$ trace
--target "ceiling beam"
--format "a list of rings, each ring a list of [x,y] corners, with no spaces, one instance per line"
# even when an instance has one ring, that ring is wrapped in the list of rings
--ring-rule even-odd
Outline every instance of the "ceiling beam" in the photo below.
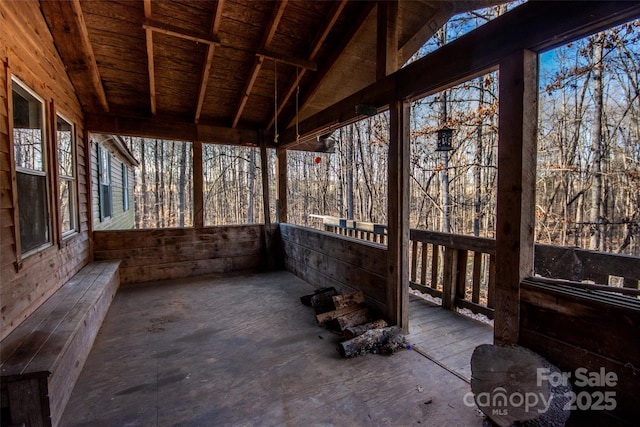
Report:
[[[156,116],[156,101],[155,78],[154,62],[153,43],[153,31],[149,28],[145,28],[147,57],[148,65],[148,72],[150,96],[150,109],[152,116]],[[144,0],[144,11],[145,19],[147,20],[151,18],[151,0]]]
[[[109,112],[109,106],[90,40],[79,0],[61,2],[57,1],[45,1],[41,2],[42,11],[56,44],[57,48],[67,67],[67,71],[71,80],[79,95],[80,102],[87,111],[94,111]]]
[[[343,0],[336,3],[323,23],[320,27],[322,29],[317,34],[311,46],[309,54],[309,61],[314,61],[319,51],[343,10],[347,3],[347,0]],[[297,91],[300,82],[308,69],[303,68],[296,75],[287,87],[282,98],[266,128],[270,130],[276,120],[276,116],[280,114],[284,107],[295,91]],[[311,71],[317,71],[316,67]]]
[[[145,118],[130,116],[108,114],[86,113],[85,118],[85,127],[89,132],[161,139],[193,142],[198,141],[205,143],[239,146],[246,146],[257,147],[259,143],[257,129],[242,129],[204,124],[199,124],[169,120],[165,118]],[[275,148],[274,144],[268,143],[268,148]]]
[[[207,44],[205,59],[201,76],[196,107],[195,118],[195,123],[199,122],[201,114],[211,69],[215,48],[215,44]],[[211,33],[213,39],[217,39],[222,17],[222,11],[224,4],[224,0],[218,0],[213,15]]]
[[[151,20],[148,16],[146,18],[142,28],[166,35],[175,37],[199,43],[211,45],[220,45],[220,40],[216,37],[205,37],[199,34],[194,33],[172,25],[166,24]],[[145,0],[145,5],[149,0]]]
[[[339,44],[335,46],[330,57],[325,61],[316,76],[299,101],[299,111],[302,111],[309,103],[329,74],[347,47],[370,15],[375,6],[375,2],[365,2],[363,8],[355,19],[349,30],[342,39]],[[295,119],[295,114],[284,122],[292,126]],[[298,84],[290,86],[291,95]],[[271,128],[272,120],[267,128]]]
[[[395,99],[408,100],[426,96],[496,69],[500,60],[517,51],[525,49],[540,53],[558,47],[575,40],[640,17],[640,1],[605,1],[583,2],[577,1],[535,2],[526,3],[446,45],[305,120],[299,124],[300,140],[293,125],[282,132],[281,147],[290,149],[316,135],[362,118],[355,111],[356,104],[370,104],[382,111]]]
[[[317,69],[317,63],[313,61],[309,60],[302,59],[276,53],[272,51],[263,50],[256,53],[257,56],[262,56],[267,59],[268,59],[307,70],[316,71]]]
[[[250,74],[248,78],[241,96],[237,110],[232,123],[232,128],[236,127],[243,112],[250,94],[252,90],[263,63],[265,57],[258,54],[256,58]],[[258,52],[262,51],[268,48],[274,36],[285,9],[288,0],[280,0],[275,6],[271,17],[266,26],[266,30],[263,36]]]

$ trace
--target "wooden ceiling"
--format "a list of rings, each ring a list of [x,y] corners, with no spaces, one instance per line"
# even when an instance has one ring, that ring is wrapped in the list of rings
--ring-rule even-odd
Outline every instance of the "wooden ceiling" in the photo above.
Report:
[[[85,112],[89,129],[95,131],[221,143],[256,144],[257,129],[273,135],[276,124],[280,130],[296,125],[296,117],[302,120],[357,92],[404,63],[454,14],[501,2],[496,0],[450,1],[400,0],[392,13],[385,12],[388,27],[394,29],[391,39],[377,39],[378,10],[390,10],[387,2],[337,0],[333,1],[293,0],[268,1],[224,0],[93,0],[52,1],[41,1],[42,10]],[[392,52],[380,72],[376,53],[383,44]]]

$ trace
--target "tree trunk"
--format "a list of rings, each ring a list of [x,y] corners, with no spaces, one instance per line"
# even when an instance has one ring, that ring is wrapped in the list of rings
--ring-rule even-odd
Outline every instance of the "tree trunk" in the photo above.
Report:
[[[142,196],[142,205],[143,203],[142,215],[141,228],[148,228],[148,219],[149,211],[148,200],[147,181],[146,158],[146,148],[145,139],[141,139],[141,174]]]
[[[247,222],[251,224],[255,223],[254,213],[255,195],[256,166],[255,161],[255,148],[249,148],[249,174],[248,179],[249,195],[247,215]]]
[[[603,241],[601,234],[600,226],[602,199],[602,190],[603,186],[602,171],[603,140],[602,133],[603,109],[603,57],[604,33],[599,33],[594,37],[593,44],[593,62],[594,100],[595,104],[592,140],[593,162],[593,182],[591,194],[591,206],[589,219],[592,227],[590,242],[590,249],[598,250],[602,248]]]
[[[348,126],[346,149],[346,173],[347,187],[346,191],[347,201],[347,219],[354,219],[354,177],[353,173],[354,161],[354,155],[353,146],[354,140],[353,136],[354,132],[354,123]]]
[[[185,186],[186,182],[185,178],[186,172],[186,162],[187,158],[186,147],[187,143],[182,143],[181,151],[181,155],[179,167],[179,180],[178,189],[179,203],[178,207],[179,211],[179,227],[185,227]]]

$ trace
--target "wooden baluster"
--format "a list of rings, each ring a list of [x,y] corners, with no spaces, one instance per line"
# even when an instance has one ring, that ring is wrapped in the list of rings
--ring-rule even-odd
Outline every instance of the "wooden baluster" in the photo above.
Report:
[[[493,253],[489,258],[489,279],[487,297],[487,306],[490,308],[494,308],[495,280],[496,282],[496,258]]]
[[[417,274],[416,275],[417,263],[418,242],[414,240],[413,242],[412,240],[411,250],[411,254],[410,275],[410,281],[415,283]]]
[[[439,266],[440,250],[439,245],[433,244],[432,247],[432,258],[431,281],[431,287],[436,290],[438,285],[439,279]]]
[[[466,279],[468,259],[468,250],[459,250],[458,252],[457,263],[456,267],[457,267],[455,296],[453,301],[455,306],[455,298],[460,298],[458,299],[464,300],[466,296]]]
[[[443,274],[443,282],[442,307],[451,310],[455,309],[455,300],[457,285],[457,281],[458,259],[459,251],[456,249],[445,247]]]
[[[472,302],[478,304],[479,302],[480,291],[481,281],[481,276],[483,256],[482,252],[474,252],[473,270],[472,289]]]
[[[420,264],[420,282],[423,286],[427,286],[427,263],[428,247],[426,243],[422,242],[422,261]]]

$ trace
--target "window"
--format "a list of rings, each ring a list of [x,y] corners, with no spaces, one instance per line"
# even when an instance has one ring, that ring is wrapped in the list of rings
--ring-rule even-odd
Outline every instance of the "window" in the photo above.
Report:
[[[59,115],[56,117],[56,138],[58,157],[58,165],[60,193],[60,211],[61,231],[63,236],[77,231],[77,204],[75,178],[75,166],[74,161],[75,147],[74,126]]]
[[[111,176],[111,156],[108,150],[98,144],[98,175],[100,214],[100,221],[112,217],[112,199]]]
[[[13,135],[19,215],[20,241],[22,254],[35,250],[50,242],[49,206],[48,202],[46,156],[44,132],[44,105],[41,99],[21,84],[17,79],[12,78]]]
[[[122,183],[123,205],[123,211],[128,211],[129,209],[129,198],[128,175],[128,170],[125,164],[123,163],[121,164],[122,172]]]

